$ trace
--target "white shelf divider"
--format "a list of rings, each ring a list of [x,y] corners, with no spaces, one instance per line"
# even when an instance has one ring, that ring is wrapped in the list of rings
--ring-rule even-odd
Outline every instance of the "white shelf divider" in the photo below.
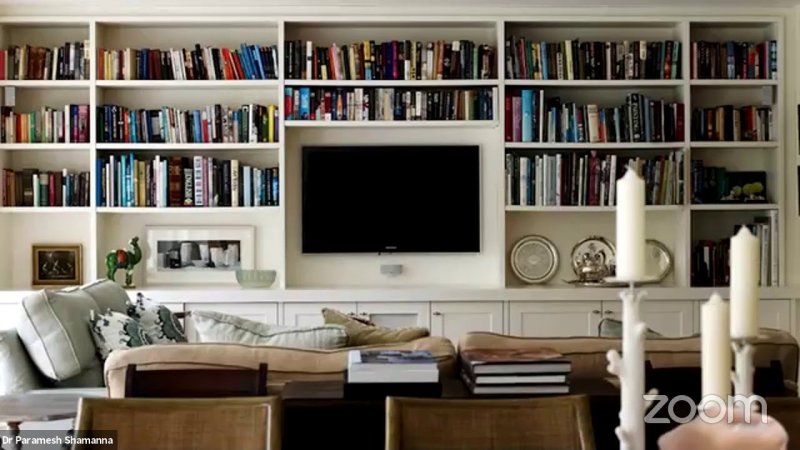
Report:
[[[693,86],[724,87],[751,87],[774,86],[778,86],[778,80],[762,79],[736,79],[732,80],[724,79],[692,79],[689,83]]]
[[[757,148],[772,149],[777,148],[780,144],[776,141],[694,141],[689,144],[693,148],[716,148],[725,149],[723,148],[740,149]]]
[[[89,89],[91,86],[91,80],[0,80],[0,87],[30,88],[45,89]]]
[[[79,152],[84,151],[88,152],[91,147],[91,143],[4,143],[0,145],[0,151],[4,150],[13,151],[72,151]]]
[[[693,211],[757,211],[778,210],[780,205],[771,203],[767,204],[757,204],[735,203],[733,204],[694,204],[689,207]]]

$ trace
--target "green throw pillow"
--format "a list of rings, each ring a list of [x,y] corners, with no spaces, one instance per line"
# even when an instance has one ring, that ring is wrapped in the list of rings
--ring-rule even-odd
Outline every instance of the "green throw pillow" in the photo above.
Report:
[[[154,344],[182,343],[187,341],[184,330],[180,322],[175,316],[170,309],[146,297],[142,294],[138,293],[135,303],[129,303],[127,309],[128,316],[137,321],[140,327],[147,335]]]
[[[152,344],[152,342],[146,333],[140,326],[136,320],[123,314],[109,310],[105,313],[98,313],[92,312],[89,321],[92,334],[98,354],[101,360],[106,360],[112,351],[122,349],[139,347]]]
[[[599,337],[616,338],[622,338],[622,322],[618,320],[609,318],[604,318],[599,325]],[[661,338],[665,337],[659,333],[648,328],[646,335],[646,338],[654,339]]]

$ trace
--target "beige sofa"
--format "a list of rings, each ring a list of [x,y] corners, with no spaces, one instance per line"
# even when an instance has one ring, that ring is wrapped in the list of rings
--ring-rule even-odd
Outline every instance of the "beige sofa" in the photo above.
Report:
[[[219,343],[195,343],[151,346],[113,352],[105,363],[105,380],[109,395],[112,399],[124,397],[126,369],[129,365],[135,364],[138,370],[152,370],[218,368],[247,368],[256,369],[260,363],[268,363],[268,385],[271,393],[278,392],[286,382],[294,380],[343,380],[347,369],[348,351],[355,349],[366,349],[429,350],[437,360],[442,378],[456,376],[457,356],[454,346],[449,340],[439,337],[427,337],[405,343],[352,347],[333,350],[321,350]]]
[[[621,339],[615,338],[581,337],[559,338],[528,338],[481,332],[472,332],[461,337],[458,350],[479,349],[514,348],[519,349],[546,347],[555,349],[571,361],[573,377],[585,378],[608,377],[606,354],[609,349],[621,350]],[[773,329],[761,329],[761,334],[755,345],[755,366],[767,366],[772,361],[780,361],[783,370],[786,387],[795,391],[798,377],[798,343],[790,333]],[[701,341],[699,336],[679,338],[648,338],[645,343],[646,358],[650,361],[654,368],[687,367],[701,367]]]

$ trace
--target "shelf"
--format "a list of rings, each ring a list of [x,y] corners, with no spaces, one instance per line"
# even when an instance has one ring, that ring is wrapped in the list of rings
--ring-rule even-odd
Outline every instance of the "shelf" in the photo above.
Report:
[[[302,87],[334,87],[341,86],[364,87],[452,87],[488,87],[497,86],[500,84],[499,80],[493,79],[480,80],[468,79],[461,80],[457,79],[449,79],[445,80],[285,80],[284,84],[287,86]]]
[[[530,206],[508,205],[505,208],[506,212],[542,212],[565,213],[588,213],[611,212],[617,211],[615,206]],[[654,212],[663,211],[681,211],[684,205],[647,205],[644,210]]]
[[[693,86],[725,87],[734,87],[738,86],[747,87],[774,86],[778,86],[778,80],[754,79],[736,79],[732,80],[724,79],[694,79],[689,82]]]
[[[46,88],[53,89],[87,89],[91,86],[91,82],[88,80],[0,80],[0,87],[33,88],[37,88],[42,89]]]
[[[58,213],[84,213],[91,212],[92,208],[90,207],[0,207],[0,214],[27,214]]]
[[[230,213],[276,213],[281,210],[280,206],[266,206],[262,207],[97,207],[98,214],[207,214]]]
[[[585,87],[610,88],[658,87],[678,87],[683,85],[683,80],[664,80],[660,79],[654,80],[527,80],[516,79],[504,81],[506,86],[524,86],[547,87],[570,87],[574,88]]]
[[[623,150],[646,149],[679,149],[685,147],[685,142],[647,143],[648,142],[635,143],[554,143],[524,142],[506,142],[505,147],[509,149],[570,149],[593,150],[606,150],[619,149]]]
[[[167,143],[163,144],[155,143],[105,143],[96,145],[98,150],[118,150],[141,151],[189,150],[198,151],[223,151],[246,150],[279,150],[281,143]]]
[[[775,204],[694,204],[689,207],[693,211],[754,211],[777,210],[779,209],[779,205]]]
[[[278,80],[98,80],[96,83],[97,87],[106,88],[131,89],[185,89],[206,88],[245,89],[268,88],[276,88],[280,85]]]
[[[745,148],[774,148],[778,146],[778,142],[774,141],[694,141],[690,143],[690,147],[695,148],[736,148],[740,149]]]
[[[498,126],[498,121],[492,120],[433,120],[391,121],[386,120],[376,121],[326,121],[318,120],[314,121],[308,120],[288,120],[284,122],[286,127],[294,128],[303,127],[328,128],[350,128],[354,127],[375,128],[389,128],[393,127],[402,128],[411,128],[415,127],[424,128],[446,128],[451,127],[455,128],[459,127],[464,128],[493,128]]]
[[[17,151],[88,151],[92,145],[88,143],[16,143],[14,144],[0,144],[0,150]]]

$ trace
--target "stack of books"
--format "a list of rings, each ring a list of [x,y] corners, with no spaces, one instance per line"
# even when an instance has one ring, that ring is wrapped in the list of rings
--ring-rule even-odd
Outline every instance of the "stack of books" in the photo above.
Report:
[[[466,350],[461,352],[462,368],[462,377],[472,395],[543,395],[550,394],[561,395],[569,393],[568,377],[571,371],[571,362],[552,349],[540,348],[527,350],[515,349],[482,349]]]
[[[751,42],[729,41],[723,42],[693,41],[691,47],[691,74],[693,79],[777,79],[777,62],[778,56],[777,41],[773,40],[757,43]]]
[[[10,45],[7,50],[0,51],[0,80],[89,80],[90,53],[88,40],[73,42],[66,42],[63,46],[45,47],[26,45]]]
[[[89,206],[89,182],[90,176],[89,172],[71,172],[66,169],[59,171],[47,171],[36,168],[26,168],[16,171],[5,168],[2,173],[2,206],[7,207],[80,207]]]
[[[428,351],[401,351],[397,350],[367,351],[354,350],[349,352],[348,359],[348,383],[438,383],[439,377],[437,364],[432,354]]]

